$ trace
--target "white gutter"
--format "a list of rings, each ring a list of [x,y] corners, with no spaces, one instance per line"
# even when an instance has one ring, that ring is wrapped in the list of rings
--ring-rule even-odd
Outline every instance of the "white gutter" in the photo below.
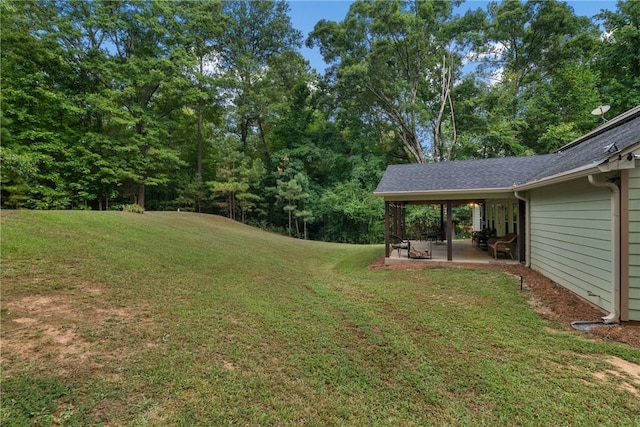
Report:
[[[518,199],[524,201],[526,210],[525,217],[525,266],[529,268],[531,264],[530,256],[531,250],[531,226],[530,217],[531,219],[530,210],[530,203],[528,198],[523,196],[519,194],[519,191],[515,190],[513,195]]]
[[[596,187],[603,188],[608,188],[611,192],[611,215],[612,227],[611,234],[612,256],[612,308],[610,313],[601,319],[606,323],[618,323],[620,316],[620,290],[621,286],[620,279],[620,267],[621,263],[620,242],[620,189],[613,183],[597,181],[592,174],[587,177],[590,184]]]

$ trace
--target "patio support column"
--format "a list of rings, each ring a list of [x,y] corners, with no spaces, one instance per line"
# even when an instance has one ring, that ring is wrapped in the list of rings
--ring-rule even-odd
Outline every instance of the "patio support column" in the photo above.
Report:
[[[481,228],[483,231],[486,227],[487,229],[487,216],[486,201],[483,201],[482,206],[482,215]]]
[[[529,238],[526,231],[527,229],[528,219],[526,214],[528,202],[522,201],[524,200],[519,200],[518,209],[518,228],[517,232],[519,236],[518,241],[518,247],[520,256],[519,261],[525,264],[528,256],[526,248],[526,240]]]
[[[387,259],[390,255],[390,216],[389,218],[390,212],[390,203],[389,201],[385,201],[385,256]]]
[[[402,238],[400,230],[399,217],[399,208],[397,202],[393,204],[393,234],[401,238]]]
[[[401,229],[401,237],[404,239],[408,239],[406,227],[406,203],[402,203],[400,207],[400,211],[401,215],[400,217]]]
[[[406,220],[406,204],[399,202],[394,202],[391,207],[393,219],[392,224],[392,228],[393,234],[402,239],[406,239],[406,228],[405,224]]]
[[[446,229],[447,249],[447,260],[452,262],[452,224],[453,226],[452,219],[452,201],[448,199],[447,204],[447,225]]]

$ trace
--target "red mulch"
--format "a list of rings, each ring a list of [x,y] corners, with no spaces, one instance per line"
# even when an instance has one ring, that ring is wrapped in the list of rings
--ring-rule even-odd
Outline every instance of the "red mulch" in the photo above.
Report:
[[[531,293],[531,302],[536,308],[536,312],[544,318],[559,322],[567,330],[597,336],[601,338],[624,343],[640,348],[640,322],[624,322],[615,326],[598,327],[587,333],[578,331],[571,327],[571,322],[578,320],[583,321],[598,320],[607,313],[571,292],[563,288],[541,274],[522,265],[492,264],[475,264],[435,262],[421,263],[406,263],[389,266],[384,266],[384,256],[371,264],[370,268],[374,270],[386,269],[391,270],[407,270],[424,269],[432,267],[447,267],[476,269],[483,268],[503,271],[518,276],[522,276],[524,288]]]

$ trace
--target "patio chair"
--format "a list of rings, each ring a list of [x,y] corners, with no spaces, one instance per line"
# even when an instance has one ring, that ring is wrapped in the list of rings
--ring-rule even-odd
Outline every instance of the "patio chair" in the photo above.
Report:
[[[483,250],[487,250],[487,245],[489,240],[493,237],[495,237],[496,233],[494,229],[493,230],[488,228],[483,228],[482,230],[473,232],[472,237],[472,244],[475,242],[479,248]]]
[[[517,238],[517,234],[513,233],[509,233],[502,237],[489,239],[487,246],[495,259],[497,259],[497,253],[503,253],[508,254],[512,260],[514,259],[511,248],[513,244]]]
[[[436,243],[437,244],[443,242],[444,242],[446,236],[444,230],[438,227],[432,227],[426,234],[427,241],[431,241]]]
[[[397,249],[398,251],[398,256],[402,255],[401,254],[401,250],[406,249],[408,253],[410,249],[410,241],[402,238],[396,235],[391,234],[390,236],[390,240],[392,243],[392,251]]]

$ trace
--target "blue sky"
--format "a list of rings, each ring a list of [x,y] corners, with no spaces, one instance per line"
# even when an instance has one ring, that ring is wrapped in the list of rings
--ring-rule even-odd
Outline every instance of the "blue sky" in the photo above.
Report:
[[[308,35],[313,29],[316,23],[322,19],[334,21],[341,21],[345,16],[352,1],[350,0],[289,0],[290,10],[290,15],[293,27],[301,31],[305,40]],[[616,6],[616,0],[574,0],[567,2],[574,10],[577,15],[591,17],[600,12],[601,9],[615,10]],[[303,47],[301,52],[310,63],[312,68],[314,68],[322,74],[326,66],[318,50],[313,48],[313,50]],[[485,8],[489,1],[472,0],[464,3],[461,10],[462,14],[467,9]]]

